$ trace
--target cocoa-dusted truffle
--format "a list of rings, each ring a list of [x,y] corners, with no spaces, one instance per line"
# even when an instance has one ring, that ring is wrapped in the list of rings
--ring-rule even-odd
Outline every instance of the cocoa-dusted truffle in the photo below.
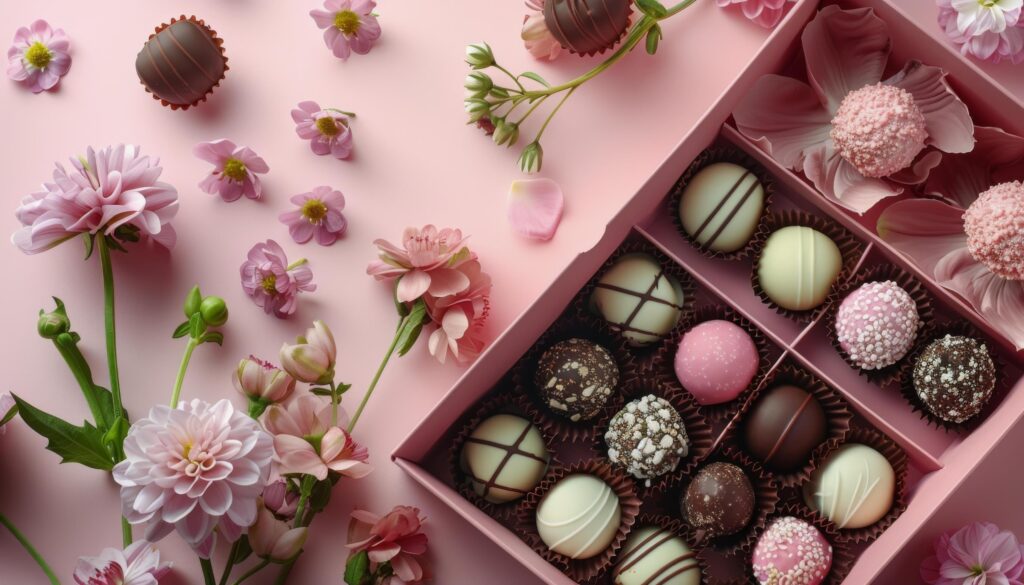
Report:
[[[562,47],[579,54],[590,55],[601,52],[615,45],[627,29],[630,21],[631,5],[630,0],[549,0],[544,3],[543,12],[546,26]]]
[[[929,411],[940,419],[954,423],[961,423],[979,414],[991,397],[996,382],[995,367],[985,344],[977,339],[961,336],[947,335],[928,345],[918,357],[913,369],[913,386],[919,398]]]
[[[782,471],[789,471],[799,468],[807,462],[812,451],[826,439],[827,422],[823,409],[813,395],[802,389],[791,385],[780,385],[769,390],[755,402],[744,424],[744,442],[747,450],[770,468]]]
[[[599,413],[618,384],[619,370],[614,358],[604,347],[584,339],[572,338],[555,344],[545,351],[538,362],[534,378],[535,385],[545,404],[554,412],[574,422],[591,419]]]
[[[634,477],[647,480],[649,486],[651,478],[658,477],[675,469],[680,459],[688,454],[689,442],[682,419],[674,407],[665,400],[654,395],[648,395],[630,402],[611,419],[605,438],[608,448],[608,457],[614,463],[622,467]]]
[[[753,486],[743,470],[737,466],[729,463],[715,462],[701,469],[688,486],[682,501],[683,514],[691,526],[698,530],[703,530],[710,538],[735,534],[743,530],[749,523],[753,515],[755,500]]]
[[[183,15],[178,19],[172,19],[170,24],[161,25],[149,38],[136,58],[136,70],[140,80],[149,92],[173,109],[186,109],[199,103],[219,84],[228,68],[221,41],[213,30],[201,20]]]

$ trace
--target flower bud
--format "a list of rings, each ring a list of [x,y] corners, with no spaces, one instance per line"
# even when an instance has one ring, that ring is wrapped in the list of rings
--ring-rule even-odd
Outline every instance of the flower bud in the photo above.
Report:
[[[308,535],[307,527],[292,528],[285,522],[278,519],[261,503],[258,507],[256,522],[248,529],[248,539],[254,553],[259,557],[276,562],[285,562],[290,560],[300,553]]]
[[[504,119],[499,120],[492,138],[495,144],[511,146],[518,140],[519,128],[517,124],[508,121]]]
[[[289,490],[286,480],[279,479],[267,485],[264,489],[263,496],[265,506],[276,516],[286,520],[293,519],[298,507],[299,493],[295,490]]]
[[[198,312],[202,301],[202,297],[199,286],[195,285],[188,293],[183,307],[186,318],[190,319],[194,313]]]
[[[472,71],[466,78],[464,86],[471,93],[473,97],[481,98],[487,95],[491,90],[493,86],[493,81],[487,74],[480,71]]]
[[[474,69],[481,69],[489,67],[495,64],[495,60],[491,48],[485,43],[480,44],[473,44],[466,47],[466,62]]]
[[[313,327],[307,330],[305,336],[299,337],[296,344],[283,344],[280,354],[282,366],[291,376],[300,381],[311,383],[327,384],[333,381],[336,352],[336,346],[332,333],[323,322],[318,320],[314,322]]]
[[[481,98],[470,98],[465,100],[464,105],[466,111],[469,116],[469,123],[477,122],[490,114],[491,104],[487,101]]]
[[[241,360],[233,376],[233,384],[239,392],[251,399],[272,403],[282,402],[290,396],[295,387],[295,380],[285,372],[269,363],[252,356],[248,358]]]
[[[524,148],[519,158],[518,163],[519,167],[523,173],[531,174],[539,172],[542,166],[543,154],[543,150],[539,142],[532,142]]]
[[[218,327],[224,325],[228,319],[228,310],[225,300],[216,296],[210,296],[203,299],[199,307],[199,311],[204,322],[208,325],[214,327]]]
[[[64,305],[61,300],[54,298],[57,305],[55,310],[47,313],[40,309],[37,325],[37,330],[40,336],[46,339],[54,339],[70,330],[70,321],[66,313]]]

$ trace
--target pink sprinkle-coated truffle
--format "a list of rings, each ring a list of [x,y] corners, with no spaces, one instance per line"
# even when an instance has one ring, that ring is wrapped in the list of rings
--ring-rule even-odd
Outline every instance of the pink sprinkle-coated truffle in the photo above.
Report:
[[[964,226],[967,237],[968,250],[975,259],[984,264],[996,275],[1011,280],[1024,280],[1024,183],[1017,181],[997,185],[982,193],[970,206],[964,214]]]
[[[749,334],[741,327],[731,322],[722,320],[711,320],[697,325],[685,334],[679,344],[674,361],[675,372],[681,384],[702,406],[727,402],[736,398],[749,386],[758,369],[759,358],[757,349]]]
[[[866,177],[884,177],[909,167],[924,147],[928,135],[925,125],[925,118],[909,92],[899,87],[877,83],[850,92],[842,101],[832,121],[831,137],[843,158],[848,161]]]
[[[866,370],[882,369],[894,364],[904,357],[914,343],[920,324],[920,320],[916,304],[909,294],[893,281],[867,283],[859,287],[844,299],[836,315],[836,332],[840,345],[854,363]]]
[[[820,585],[825,579],[831,567],[832,559],[832,547],[815,527],[797,518],[786,516],[773,521],[758,541],[753,554],[752,562],[755,575],[761,585]]]

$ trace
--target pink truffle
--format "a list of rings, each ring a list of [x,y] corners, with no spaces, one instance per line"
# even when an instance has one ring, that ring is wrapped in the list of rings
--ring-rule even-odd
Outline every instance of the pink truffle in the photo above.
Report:
[[[674,361],[674,368],[678,379],[683,386],[702,405],[720,404],[735,399],[748,387],[758,371],[759,357],[757,349],[749,334],[741,327],[731,322],[722,320],[711,320],[697,325],[685,334],[679,344]]]
[[[754,551],[752,561],[755,576],[761,585],[785,584],[790,585],[820,585],[827,576],[832,564],[832,547],[815,527],[802,520],[789,516],[774,520],[759,539]]]
[[[981,194],[970,206],[964,214],[964,224],[968,249],[973,257],[984,264],[995,274],[1003,278],[1014,280],[1024,280],[1024,183],[1016,181],[996,185]]]
[[[907,292],[891,281],[865,283],[843,299],[836,316],[836,333],[841,347],[855,364],[866,370],[882,369],[894,364],[904,357],[914,344],[920,325],[920,320],[916,304]]]
[[[843,99],[832,121],[831,136],[840,154],[865,177],[885,177],[909,167],[924,147],[928,136],[924,117],[910,93],[902,88],[878,83],[852,91]]]

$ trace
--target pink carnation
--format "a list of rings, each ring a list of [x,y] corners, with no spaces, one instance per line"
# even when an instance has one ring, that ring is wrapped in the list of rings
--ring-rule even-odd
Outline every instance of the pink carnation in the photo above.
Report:
[[[430,571],[423,558],[427,551],[428,539],[422,532],[422,526],[426,519],[421,516],[419,508],[404,506],[396,506],[392,511],[382,517],[367,511],[357,509],[352,512],[348,532],[348,548],[354,553],[366,551],[372,564],[372,570],[376,571],[378,565],[388,563],[401,583],[418,583],[431,578]]]
[[[381,29],[373,10],[377,4],[372,0],[325,0],[324,5],[325,10],[311,10],[310,15],[320,29],[324,29],[324,42],[337,58],[347,60],[352,53],[367,54],[381,34]]]
[[[274,435],[275,460],[282,475],[297,474],[307,474],[315,476],[319,480],[325,480],[331,472],[348,477],[362,478],[373,470],[368,464],[368,450],[357,443],[345,430],[331,423],[331,404],[313,395],[302,395],[295,400],[287,407],[276,405],[269,408],[262,419],[264,427]]]
[[[262,307],[267,314],[273,314],[281,319],[294,313],[297,307],[297,298],[300,293],[316,291],[316,285],[312,283],[313,273],[304,259],[290,264],[284,250],[273,239],[258,243],[249,250],[246,261],[240,267],[241,280],[243,289],[256,305]]]
[[[452,295],[466,290],[470,285],[469,278],[457,268],[462,264],[477,257],[464,245],[465,239],[460,230],[447,228],[439,230],[434,225],[428,225],[421,229],[405,228],[401,248],[383,239],[373,241],[380,251],[379,260],[370,263],[366,272],[379,280],[400,279],[396,293],[397,300],[401,302],[412,302],[427,294],[437,297]]]
[[[27,86],[32,92],[37,93],[54,88],[71,67],[70,40],[62,29],[53,29],[44,19],[35,20],[29,27],[20,27],[16,32],[12,45],[8,51],[8,77]]]
[[[289,232],[296,243],[303,244],[315,238],[318,244],[326,246],[331,245],[346,231],[347,221],[342,212],[345,205],[345,199],[342,193],[327,186],[318,186],[311,192],[303,193],[292,197],[291,202],[298,208],[279,215],[279,220],[289,227]]]
[[[303,101],[298,104],[298,108],[291,111],[291,115],[296,125],[296,132],[299,137],[305,140],[309,140],[311,149],[315,154],[323,156],[329,154],[340,160],[350,158],[353,148],[353,139],[350,127],[350,114],[331,108],[322,109],[315,101]]]
[[[114,548],[104,549],[98,557],[80,557],[74,569],[74,580],[77,585],[156,585],[171,571],[172,563],[160,563],[160,551],[148,541],[141,540],[135,542],[122,551]]]
[[[221,139],[217,141],[202,143],[195,147],[194,154],[199,158],[215,165],[215,169],[198,185],[205,193],[218,194],[226,202],[235,201],[243,195],[250,199],[257,200],[262,197],[262,189],[257,173],[263,174],[269,171],[268,164],[250,148],[237,146],[230,140]]]
[[[920,570],[922,580],[931,585],[979,585],[987,583],[1010,585],[1024,585],[1024,548],[1013,533],[1001,530],[994,524],[976,522],[942,535],[934,544],[934,555],[923,562]]]
[[[786,5],[796,0],[716,0],[719,7],[726,7],[739,4],[745,17],[765,28],[774,28],[782,19],[785,14]]]

